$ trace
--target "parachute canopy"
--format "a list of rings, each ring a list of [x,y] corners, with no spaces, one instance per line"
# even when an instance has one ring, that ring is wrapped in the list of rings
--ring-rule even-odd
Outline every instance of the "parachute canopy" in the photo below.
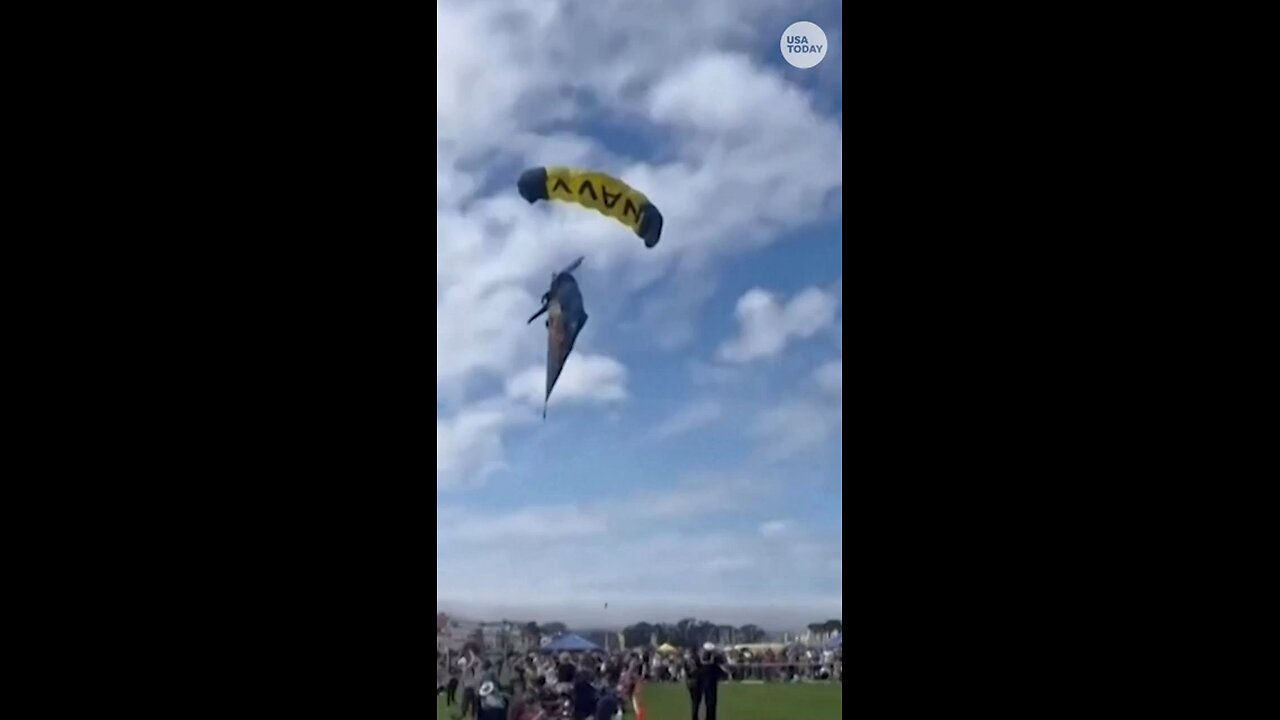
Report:
[[[651,249],[659,242],[663,225],[663,217],[656,207],[649,202],[646,196],[618,179],[603,173],[568,167],[535,167],[522,173],[517,184],[520,195],[531,204],[539,200],[556,200],[574,203],[586,208],[593,209],[626,225]]]

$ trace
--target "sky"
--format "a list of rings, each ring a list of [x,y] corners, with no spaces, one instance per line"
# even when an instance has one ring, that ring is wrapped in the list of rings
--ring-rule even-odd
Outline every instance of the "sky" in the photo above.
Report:
[[[675,1],[437,0],[437,607],[475,619],[559,620],[582,628],[695,617],[783,630],[842,615],[842,137],[841,18],[839,1],[723,0]],[[514,185],[520,170],[544,164],[586,167],[619,176],[648,196],[666,218],[662,241],[652,250],[620,223],[574,205],[523,202]],[[541,418],[546,341],[543,323],[526,324],[551,276],[581,254],[586,257],[577,277],[590,318]],[[801,19],[823,27],[830,47],[819,66],[799,70],[784,63],[778,44],[787,26]]]

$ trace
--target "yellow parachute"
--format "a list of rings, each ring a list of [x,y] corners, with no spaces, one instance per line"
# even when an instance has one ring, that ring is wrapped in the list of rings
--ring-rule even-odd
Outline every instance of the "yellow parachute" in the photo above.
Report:
[[[583,169],[564,167],[537,167],[524,171],[518,179],[517,188],[522,197],[531,204],[539,200],[556,200],[573,203],[597,211],[622,223],[643,239],[646,247],[652,248],[659,242],[663,225],[663,217],[656,207],[641,193],[620,180],[606,174]]]

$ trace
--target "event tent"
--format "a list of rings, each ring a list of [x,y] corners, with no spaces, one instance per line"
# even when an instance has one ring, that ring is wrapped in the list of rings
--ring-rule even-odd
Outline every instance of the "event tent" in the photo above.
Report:
[[[549,643],[541,647],[541,651],[549,653],[562,652],[581,652],[585,651],[600,650],[599,646],[580,636],[575,634],[569,633],[556,638]]]

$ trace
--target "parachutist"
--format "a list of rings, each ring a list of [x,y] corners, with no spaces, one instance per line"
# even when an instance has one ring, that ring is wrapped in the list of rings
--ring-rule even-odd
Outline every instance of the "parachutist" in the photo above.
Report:
[[[580,289],[571,273],[579,267],[584,258],[580,257],[560,272],[553,274],[549,290],[542,296],[543,306],[528,320],[527,325],[546,312],[548,316],[546,323],[548,334],[546,378],[543,414],[544,420],[549,396],[578,337],[588,318]]]

